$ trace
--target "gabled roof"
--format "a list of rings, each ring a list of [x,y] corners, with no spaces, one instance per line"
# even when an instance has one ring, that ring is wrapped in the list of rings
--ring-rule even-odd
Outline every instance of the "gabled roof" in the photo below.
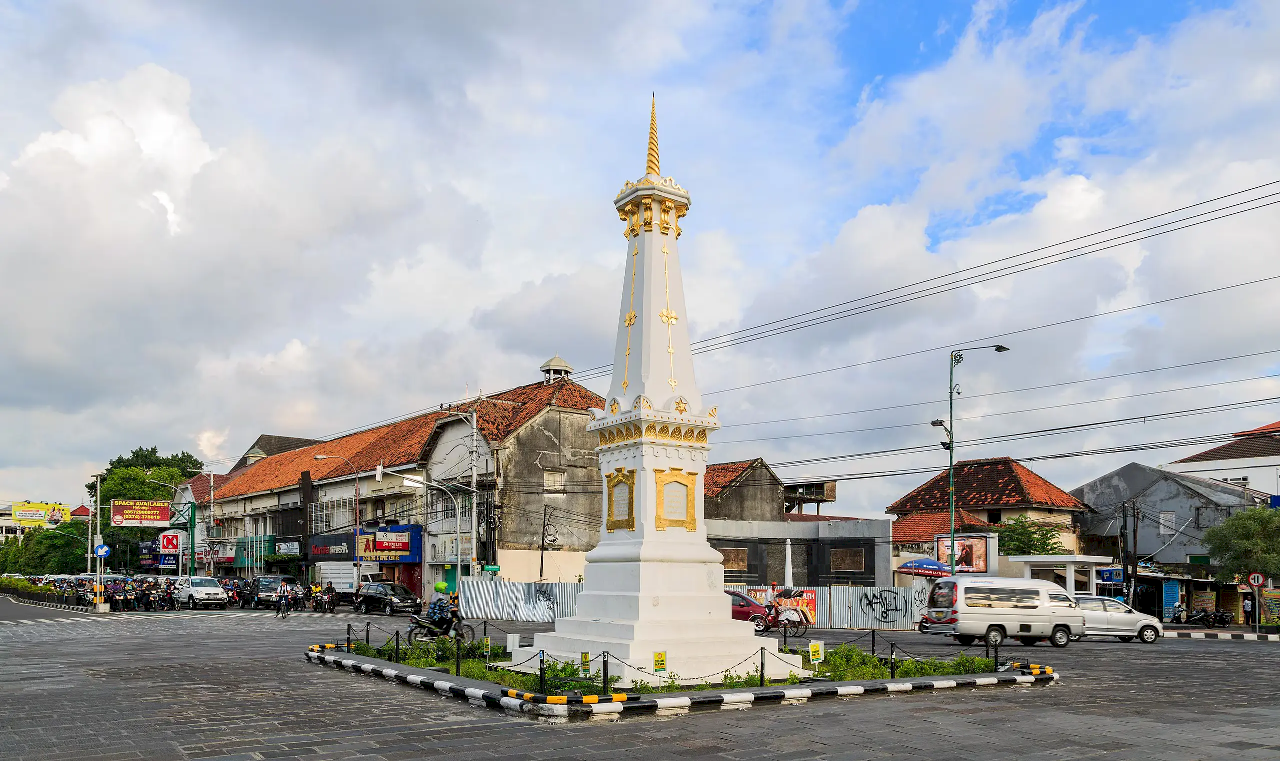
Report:
[[[1238,437],[1266,434],[1275,434],[1280,433],[1280,420],[1257,428],[1232,434]]]
[[[1012,459],[1005,457],[963,461],[955,464],[956,509],[984,509],[1006,507],[1036,507],[1044,509],[1080,510],[1087,509],[1079,500]],[[946,470],[898,500],[885,511],[891,513],[902,513],[949,509],[948,474]]]
[[[209,500],[210,488],[210,480],[208,474],[199,474],[181,484],[190,488],[193,500],[199,505],[207,504]],[[222,488],[236,476],[237,472],[233,471],[231,474],[214,474],[214,489],[217,490]]]
[[[581,410],[603,407],[604,399],[567,378],[548,383],[539,382],[515,388],[478,401],[472,401],[267,457],[235,473],[227,486],[217,485],[216,498],[221,499],[291,487],[297,484],[303,471],[310,471],[313,481],[349,476],[353,468],[364,473],[372,471],[381,463],[386,469],[420,462],[424,448],[440,422],[460,412],[477,411],[479,431],[490,444],[500,443],[543,410],[553,406]],[[323,460],[315,460],[317,453],[329,456]]]
[[[256,455],[273,455],[278,454],[321,442],[319,439],[313,439],[261,434],[253,444],[228,472],[233,473],[248,464],[248,457]]]
[[[1174,461],[1178,463],[1190,463],[1280,456],[1280,436],[1262,434],[1258,435],[1235,434],[1240,438],[1202,452]]]
[[[757,462],[763,464],[763,459],[757,458],[755,459],[708,465],[704,475],[704,497],[713,498],[743,475]]]
[[[922,511],[909,513],[896,518],[891,525],[892,533],[892,544],[904,544],[931,543],[937,535],[949,533],[951,525],[949,509],[948,511]],[[955,519],[956,531],[990,527],[988,522],[962,509],[957,509]]]

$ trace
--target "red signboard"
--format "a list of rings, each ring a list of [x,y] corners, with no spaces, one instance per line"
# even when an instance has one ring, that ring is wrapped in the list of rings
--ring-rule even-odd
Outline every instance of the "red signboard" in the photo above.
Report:
[[[168,501],[138,500],[113,500],[111,506],[111,522],[113,526],[136,527],[166,527],[170,526],[171,505]]]
[[[406,532],[382,532],[380,531],[375,533],[375,549],[381,551],[401,551],[406,552],[410,551],[410,535]]]
[[[180,552],[180,543],[181,537],[178,532],[168,532],[160,534],[160,552],[163,554],[171,554]]]

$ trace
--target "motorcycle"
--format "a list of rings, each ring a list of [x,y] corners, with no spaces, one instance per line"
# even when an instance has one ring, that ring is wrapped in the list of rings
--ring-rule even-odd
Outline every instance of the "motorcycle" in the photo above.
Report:
[[[336,613],[336,600],[333,594],[323,592],[312,595],[311,602],[311,609],[315,612],[321,612]]]
[[[1233,625],[1235,621],[1233,614],[1227,611],[1218,610],[1213,613],[1213,616],[1215,625],[1225,628]]]
[[[1186,611],[1183,605],[1179,604],[1174,607],[1174,608],[1169,621],[1170,623],[1183,624],[1186,618]]]
[[[1202,626],[1206,628],[1216,628],[1215,614],[1205,609],[1199,609],[1187,616],[1185,623],[1193,626]]]
[[[451,608],[449,620],[443,624],[435,622],[423,616],[410,614],[408,640],[411,646],[423,641],[438,637],[454,637],[469,642],[475,640],[474,628],[465,622],[456,605]]]

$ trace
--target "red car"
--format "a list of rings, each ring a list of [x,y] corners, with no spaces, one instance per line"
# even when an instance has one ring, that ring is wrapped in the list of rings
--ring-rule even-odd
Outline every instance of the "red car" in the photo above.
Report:
[[[765,607],[746,595],[735,591],[725,590],[726,594],[731,598],[732,619],[752,622],[755,626],[756,633],[761,633],[767,629],[767,623],[768,613]]]

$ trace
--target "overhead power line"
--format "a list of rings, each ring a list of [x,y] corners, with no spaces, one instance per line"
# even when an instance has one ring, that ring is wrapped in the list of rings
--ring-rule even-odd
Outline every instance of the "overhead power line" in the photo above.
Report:
[[[1280,181],[1272,181],[1099,231],[871,294],[847,301],[692,342],[693,353],[698,354],[775,336],[935,295],[1111,249],[1277,204],[1280,200],[1273,200],[1279,193],[1270,193],[1118,235],[1044,255],[1030,260],[1007,264],[1031,255],[1112,232],[1275,185]],[[611,365],[599,365],[579,372],[576,377],[586,380],[609,375]],[[1000,263],[1006,266],[991,269]]]
[[[1253,400],[1120,418],[983,437],[954,442],[957,448],[1024,440],[1084,431],[1089,431],[1138,423],[1155,422],[1183,417],[1249,408],[1280,402],[1280,396]],[[780,468],[849,460],[866,459],[937,450],[938,444],[931,444],[872,451],[823,456],[773,463],[771,467]]]
[[[974,421],[992,417],[1021,414],[1080,406],[1178,392],[1273,378],[1280,378],[1280,373],[1166,389],[1086,400],[1081,400],[1051,405],[1014,410],[991,412],[969,417],[955,418],[961,421]],[[836,431],[815,432],[740,439],[716,442],[720,444],[728,444],[850,434],[921,426],[928,425],[929,421],[915,421],[915,422]]]
[[[1152,301],[1141,304],[1104,311],[990,335],[983,337],[951,342],[936,346],[814,371],[705,392],[702,396],[707,396],[790,381],[863,366],[930,353],[968,344],[979,343],[1040,330],[1128,312],[1177,301],[1221,292],[1280,279],[1280,274]]]

